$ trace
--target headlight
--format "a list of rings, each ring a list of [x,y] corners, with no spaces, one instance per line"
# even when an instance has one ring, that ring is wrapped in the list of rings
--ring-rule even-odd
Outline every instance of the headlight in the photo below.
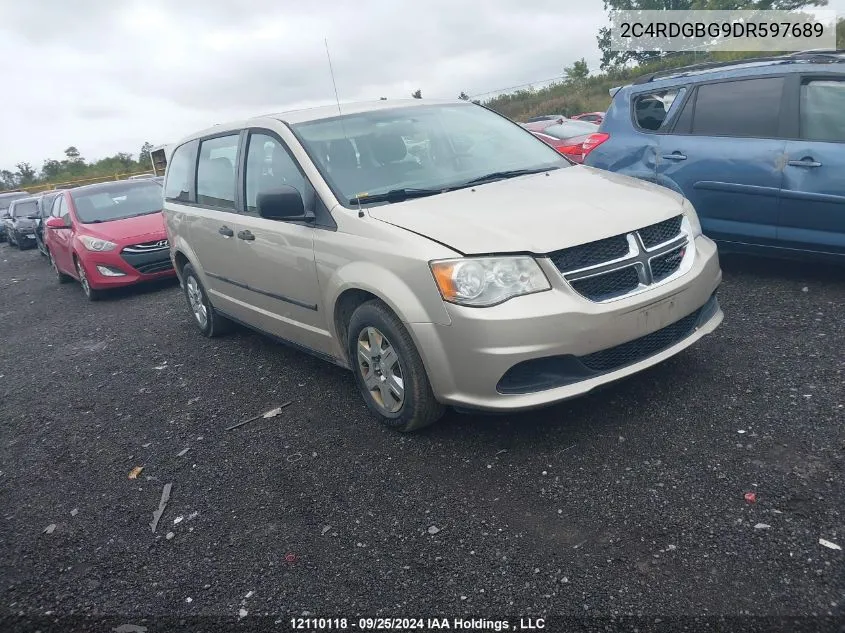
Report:
[[[496,305],[514,297],[551,289],[549,281],[534,259],[527,256],[510,256],[508,257],[478,257],[435,261],[430,263],[431,268],[438,287],[444,300],[456,304],[479,307]]]
[[[116,244],[109,241],[89,236],[80,236],[80,240],[87,250],[98,252],[110,251],[116,248]]]
[[[694,239],[703,233],[702,231],[699,219],[694,207],[690,201],[684,198],[682,210],[690,225],[692,233],[691,237]]]

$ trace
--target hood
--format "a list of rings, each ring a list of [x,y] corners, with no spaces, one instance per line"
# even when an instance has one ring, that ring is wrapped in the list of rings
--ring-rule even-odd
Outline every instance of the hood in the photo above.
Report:
[[[464,254],[480,254],[510,252],[527,252],[541,254],[635,230],[677,215],[681,212],[683,198],[671,190],[640,180],[588,167],[577,166],[505,180],[427,197],[369,208],[370,216],[429,238]]]
[[[158,212],[151,214],[106,222],[82,225],[85,234],[115,242],[132,243],[138,242],[151,241],[155,239],[164,239],[166,235],[164,220],[162,213]]]

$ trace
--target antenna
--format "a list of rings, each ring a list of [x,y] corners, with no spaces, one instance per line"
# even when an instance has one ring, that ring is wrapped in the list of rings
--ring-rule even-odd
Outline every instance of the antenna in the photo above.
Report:
[[[341,128],[344,136],[348,142],[350,140],[345,130],[345,126],[343,120],[341,107],[330,55],[327,38],[324,38],[324,42],[326,50],[329,67],[334,90]],[[356,198],[358,205],[358,218],[364,218],[364,213],[361,207],[360,196],[359,194]]]

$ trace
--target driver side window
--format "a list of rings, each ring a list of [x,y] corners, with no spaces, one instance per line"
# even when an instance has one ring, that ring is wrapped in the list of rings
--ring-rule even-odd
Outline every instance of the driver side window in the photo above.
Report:
[[[305,178],[282,142],[273,136],[258,132],[250,134],[248,146],[245,170],[245,204],[247,212],[254,214],[257,210],[256,203],[258,194],[287,184],[297,189],[306,201],[307,191]]]

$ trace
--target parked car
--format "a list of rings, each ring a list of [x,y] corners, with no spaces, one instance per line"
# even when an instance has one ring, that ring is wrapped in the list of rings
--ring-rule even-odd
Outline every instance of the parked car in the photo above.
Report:
[[[37,198],[38,211],[34,233],[36,245],[41,255],[47,256],[47,249],[44,240],[44,225],[51,212],[52,205],[56,198],[62,192],[53,190],[45,192]]]
[[[16,191],[12,192],[6,192],[0,193],[0,241],[6,240],[6,221],[9,217],[9,213],[8,210],[11,202],[17,199],[29,197],[29,193],[25,191]]]
[[[584,121],[600,125],[603,121],[605,114],[604,112],[590,112],[577,115],[570,117],[573,121],[574,120]]]
[[[595,124],[583,121],[575,121],[568,119],[528,123],[524,127],[565,156],[577,163],[583,162],[582,150],[583,144],[591,134],[595,133],[596,129]]]
[[[466,409],[509,411],[530,409],[576,396],[665,360],[714,330],[723,318],[715,293],[722,278],[715,245],[701,234],[695,210],[682,196],[663,188],[599,170],[579,168],[510,120],[472,103],[409,100],[345,105],[342,117],[335,108],[315,108],[216,126],[183,139],[173,153],[166,173],[164,211],[173,262],[181,279],[190,313],[201,333],[213,338],[237,321],[351,370],[367,406],[389,427],[402,431],[416,430],[440,418],[446,404]],[[431,150],[407,161],[407,139],[428,139]],[[463,139],[458,150],[450,141],[453,134]]]
[[[647,76],[615,92],[610,110],[598,132],[585,143],[586,164],[660,184],[687,197],[697,208],[705,234],[719,241],[722,249],[779,255],[834,258],[842,261],[845,251],[845,52],[807,52],[783,56],[690,67]]]
[[[558,114],[551,114],[547,115],[540,115],[528,118],[525,123],[531,123],[545,121],[549,121],[568,118],[564,115]]]
[[[33,197],[17,198],[11,202],[7,212],[7,216],[4,220],[6,238],[10,246],[15,245],[22,251],[35,245],[35,224],[38,212],[37,198]]]
[[[75,278],[79,281],[86,296],[91,300],[99,299],[105,290],[173,276],[175,273],[171,263],[162,213],[162,186],[151,180],[129,180],[80,186],[60,193],[53,202],[49,218],[45,222],[45,244],[56,278],[61,284]]]

